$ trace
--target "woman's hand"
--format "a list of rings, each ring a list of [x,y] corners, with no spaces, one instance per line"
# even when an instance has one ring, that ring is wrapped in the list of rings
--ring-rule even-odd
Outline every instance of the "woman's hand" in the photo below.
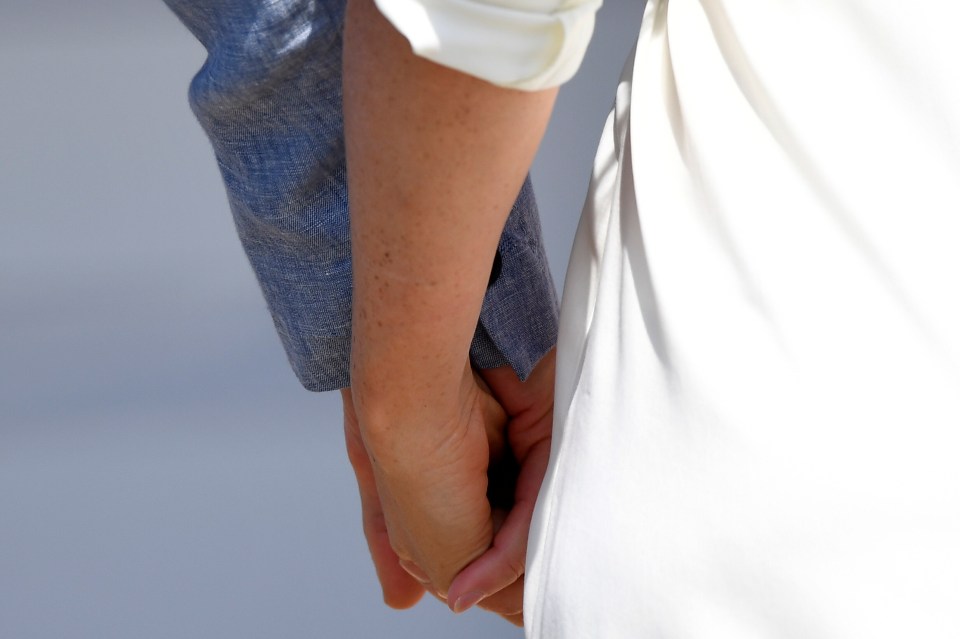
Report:
[[[509,475],[495,478],[500,486],[512,486],[516,481],[516,465],[509,463],[505,437],[506,415],[488,391],[484,382],[473,375],[464,380],[462,411],[444,428],[424,430],[425,439],[407,438],[399,445],[388,437],[389,450],[382,450],[375,464],[364,440],[349,388],[343,391],[345,436],[348,454],[357,478],[362,506],[364,531],[387,605],[405,609],[418,602],[426,590],[443,599],[451,579],[474,558],[486,552],[505,513],[492,512],[487,493],[488,469],[492,466]],[[522,578],[511,594],[501,598],[494,597],[480,605],[519,625],[521,624]]]
[[[526,544],[533,508],[546,467],[551,438],[555,355],[552,351],[540,362],[527,382],[520,382],[509,366],[480,372],[482,380],[476,381],[476,402],[467,423],[470,440],[477,440],[477,418],[482,421],[487,453],[476,446],[466,457],[488,455],[487,478],[476,473],[464,474],[477,528],[474,549],[463,545],[451,552],[450,539],[437,546],[431,540],[444,534],[454,534],[445,524],[428,526],[425,537],[413,532],[422,528],[414,511],[390,506],[384,508],[374,468],[361,433],[349,388],[343,391],[346,442],[348,454],[357,478],[363,511],[363,528],[383,592],[384,601],[393,608],[411,608],[427,590],[440,597],[446,592],[449,607],[460,613],[478,602],[480,607],[496,613],[512,623],[522,625],[522,613]],[[452,487],[441,479],[432,481],[425,475],[415,488],[408,483],[402,492],[413,491],[403,502],[408,505],[424,500],[435,516],[453,516],[468,504],[455,496],[456,508],[448,508],[433,485],[438,481]],[[448,589],[434,586],[422,565],[441,565],[437,584],[449,583],[448,569],[476,553],[487,536],[488,514],[493,536],[482,549],[480,556],[458,573]],[[489,486],[486,480],[512,491],[506,509],[489,511],[489,492],[481,502],[479,486]],[[503,415],[487,393],[488,388],[508,412],[510,420],[503,429]],[[387,481],[383,488],[391,494],[397,489]],[[408,561],[406,570],[401,564],[401,555]],[[391,543],[391,530],[398,539]],[[425,552],[431,557],[417,560]]]
[[[439,596],[445,598],[450,583],[461,570],[489,547],[493,537],[492,511],[487,498],[487,471],[491,457],[491,439],[495,456],[502,450],[506,415],[497,402],[477,384],[469,367],[465,367],[458,400],[452,412],[423,414],[415,425],[401,423],[359,424],[361,436],[367,452],[391,544],[401,564]]]

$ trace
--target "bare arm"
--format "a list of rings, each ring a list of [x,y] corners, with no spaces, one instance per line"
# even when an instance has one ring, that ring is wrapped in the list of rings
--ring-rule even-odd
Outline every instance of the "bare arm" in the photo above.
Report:
[[[355,282],[353,387],[356,401],[365,408],[360,417],[372,426],[384,420],[394,423],[400,415],[421,417],[425,404],[434,412],[439,402],[455,400],[500,233],[545,129],[556,91],[529,93],[503,89],[413,56],[406,41],[383,19],[369,0],[350,0],[344,58],[344,92]],[[406,371],[386,385],[382,372]]]
[[[469,367],[468,352],[501,230],[543,134],[555,96],[555,90],[529,93],[503,89],[413,56],[406,41],[383,19],[370,0],[349,0],[344,53],[344,98],[354,263],[354,306],[352,364],[353,401],[380,495],[391,541],[401,558],[419,566],[442,596],[453,577],[491,544],[493,529],[485,493],[489,423],[502,418],[494,402],[477,386]]]

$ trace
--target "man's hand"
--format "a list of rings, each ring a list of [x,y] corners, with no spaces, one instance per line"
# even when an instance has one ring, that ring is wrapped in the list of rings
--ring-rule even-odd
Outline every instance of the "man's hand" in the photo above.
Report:
[[[507,429],[508,444],[519,465],[512,506],[494,538],[492,547],[458,575],[451,585],[448,594],[448,603],[455,612],[461,612],[480,600],[481,607],[494,610],[518,625],[522,625],[523,587],[527,541],[534,507],[549,459],[552,430],[555,367],[555,349],[542,359],[526,382],[520,382],[509,366],[481,371],[481,375],[510,417]]]

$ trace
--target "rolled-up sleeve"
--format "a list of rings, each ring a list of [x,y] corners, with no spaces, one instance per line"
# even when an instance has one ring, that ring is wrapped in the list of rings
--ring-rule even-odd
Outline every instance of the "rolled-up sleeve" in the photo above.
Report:
[[[375,0],[380,11],[409,42],[416,55],[503,87],[525,90],[538,90],[560,85],[574,75],[581,63],[593,31],[595,14],[602,0]]]

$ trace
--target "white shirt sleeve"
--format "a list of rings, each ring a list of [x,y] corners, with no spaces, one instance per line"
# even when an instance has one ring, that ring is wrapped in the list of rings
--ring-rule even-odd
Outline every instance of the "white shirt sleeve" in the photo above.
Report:
[[[380,11],[408,40],[416,54],[432,61],[504,87],[532,91],[560,85],[574,75],[581,62],[592,34],[595,14],[603,0],[375,0]]]

